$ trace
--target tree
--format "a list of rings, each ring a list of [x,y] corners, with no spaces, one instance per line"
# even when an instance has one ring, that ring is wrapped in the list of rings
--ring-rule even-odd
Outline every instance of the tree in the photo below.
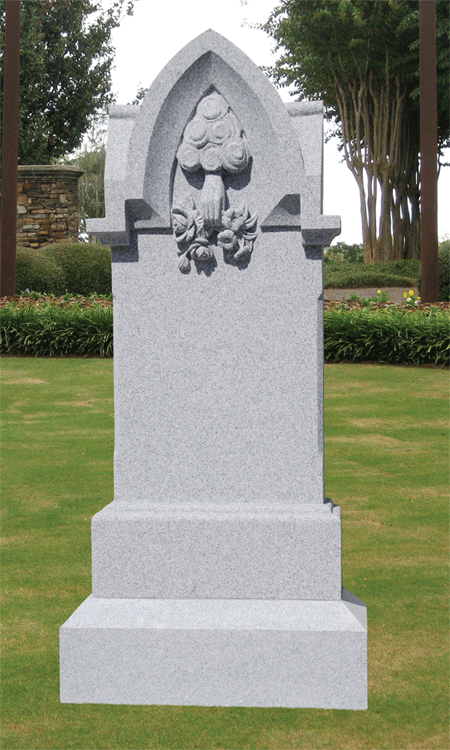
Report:
[[[106,4],[100,0],[26,0],[22,5],[20,121],[19,126],[19,163],[26,164],[49,163],[78,147],[91,122],[93,116],[114,100],[111,91],[111,76],[114,54],[111,38],[112,32],[120,23],[125,13],[129,15],[133,12],[134,0],[109,0]],[[0,0],[0,50],[3,50],[5,23],[5,0]],[[0,73],[3,81],[3,53],[0,52]]]
[[[79,228],[80,238],[95,241],[94,237],[89,237],[86,233],[86,219],[105,216],[104,175],[106,151],[107,116],[103,114],[94,119],[83,141],[82,145],[76,152],[61,159],[60,163],[76,166],[85,171],[78,184]]]
[[[276,40],[276,48],[283,52],[273,67],[267,71],[275,81],[283,85],[295,84],[295,94],[301,99],[323,99],[328,118],[335,118],[344,158],[355,178],[359,189],[365,262],[418,257],[420,233],[419,190],[419,0],[283,0],[261,28]],[[450,142],[449,103],[449,21],[447,0],[437,0],[438,94],[439,106],[438,119],[439,155]]]

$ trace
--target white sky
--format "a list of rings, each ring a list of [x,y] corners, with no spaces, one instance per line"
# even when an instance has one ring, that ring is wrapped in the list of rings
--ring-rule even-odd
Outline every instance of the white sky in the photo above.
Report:
[[[276,57],[272,53],[273,41],[263,32],[249,27],[253,24],[265,22],[273,8],[277,4],[275,0],[160,0],[157,4],[151,0],[137,0],[133,17],[125,17],[120,27],[114,31],[113,42],[116,49],[115,70],[113,76],[113,90],[117,96],[117,104],[131,103],[140,87],[148,87],[160,71],[182,47],[204,31],[211,28],[226,37],[243,51],[258,65],[271,65]],[[359,194],[355,180],[346,165],[341,163],[341,157],[333,142],[325,144],[324,161],[324,214],[341,215],[342,233],[334,242],[343,241],[349,244],[362,242],[359,203]],[[439,238],[450,234],[450,167],[442,169],[438,187],[439,214],[438,219]],[[284,101],[291,100],[288,91],[282,89],[278,92]]]

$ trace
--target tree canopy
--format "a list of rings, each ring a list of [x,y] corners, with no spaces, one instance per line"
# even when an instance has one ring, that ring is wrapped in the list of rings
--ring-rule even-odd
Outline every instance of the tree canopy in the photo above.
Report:
[[[323,99],[329,119],[335,117],[345,160],[359,186],[365,260],[372,261],[417,257],[419,250],[419,158],[420,140],[419,115],[419,0],[283,0],[262,27],[276,41],[276,50],[282,53],[268,73],[281,85],[294,85],[294,94],[300,98]],[[439,151],[449,144],[449,21],[447,0],[437,0],[438,127]]]
[[[105,109],[113,100],[111,89],[111,77],[114,55],[114,49],[111,38],[113,29],[119,26],[124,15],[133,13],[134,0],[28,0],[22,2],[21,19],[19,164],[41,164],[50,163],[79,146],[95,114]],[[0,70],[3,90],[3,56],[5,25],[5,0],[0,0]]]

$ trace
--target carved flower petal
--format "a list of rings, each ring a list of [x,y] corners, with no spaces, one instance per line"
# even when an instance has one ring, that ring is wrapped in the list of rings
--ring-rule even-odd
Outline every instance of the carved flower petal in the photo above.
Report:
[[[199,152],[200,156],[200,163],[204,170],[208,172],[218,172],[222,168],[223,160],[223,156],[221,148],[214,144],[208,144]]]
[[[255,214],[256,215],[249,216],[246,221],[245,224],[246,228],[249,229],[254,225],[256,224],[257,219],[257,215]]]
[[[247,257],[251,254],[252,249],[251,245],[250,247],[247,243],[243,243],[245,244],[235,253],[234,258],[236,261],[241,260]]]
[[[199,152],[196,147],[184,141],[180,146],[177,152],[177,158],[179,163],[182,168],[189,172],[194,172],[198,170],[200,166],[200,159]]]
[[[238,241],[233,231],[229,229],[226,229],[218,234],[217,241],[218,241],[218,245],[228,252],[238,247]]]
[[[234,128],[232,127],[232,123],[228,122],[228,117],[226,117],[221,119],[210,124],[208,128],[209,142],[216,144],[221,145],[228,139],[234,135]]]
[[[178,265],[179,268],[182,273],[189,273],[191,266],[189,258],[187,253],[185,253],[182,257],[181,255]]]
[[[198,149],[204,146],[208,141],[208,131],[207,126],[204,120],[197,115],[186,127],[184,133],[183,138],[185,142],[189,143]]]
[[[246,141],[242,138],[235,137],[230,139],[224,144],[223,149],[224,154],[223,163],[224,168],[230,173],[239,173],[248,165],[249,159],[249,153]]]
[[[187,216],[179,211],[181,210],[174,209],[172,213],[173,228],[176,234],[183,232],[187,227]]]
[[[217,92],[213,91],[210,95],[204,97],[199,103],[197,107],[197,114],[199,115],[208,121],[216,120],[223,117],[227,114],[229,108],[225,99]]]
[[[243,216],[238,216],[234,218],[234,219],[231,223],[231,229],[236,233],[238,233],[245,224],[245,220]]]
[[[208,245],[200,244],[194,244],[190,251],[191,257],[197,260],[202,262],[206,262],[210,260],[214,257],[212,248]]]

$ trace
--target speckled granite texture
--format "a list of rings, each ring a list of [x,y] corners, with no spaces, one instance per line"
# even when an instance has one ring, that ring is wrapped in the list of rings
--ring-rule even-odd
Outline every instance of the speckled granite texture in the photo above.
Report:
[[[141,507],[112,503],[94,517],[92,527],[92,560],[93,594],[99,597],[200,598],[341,600],[341,523],[337,508],[330,503],[318,506],[304,505],[296,507],[284,505],[272,506],[254,503],[212,504],[156,504]]]
[[[359,710],[367,708],[366,654],[367,650],[366,609],[363,603],[344,589],[341,602],[246,600],[192,600],[106,599],[90,597],[81,605],[61,629],[61,701],[71,703],[160,704],[219,706],[309,707]]]
[[[366,708],[367,700],[365,605],[341,588],[341,510],[324,498],[323,431],[322,250],[340,230],[340,218],[322,216],[322,105],[318,102],[284,105],[272,85],[244,54],[215,32],[207,31],[179,52],[158,77],[140,107],[115,107],[111,110],[106,161],[106,218],[90,221],[88,230],[113,247],[115,426],[114,501],[92,519],[93,593],[61,628],[61,701],[75,702]]]

